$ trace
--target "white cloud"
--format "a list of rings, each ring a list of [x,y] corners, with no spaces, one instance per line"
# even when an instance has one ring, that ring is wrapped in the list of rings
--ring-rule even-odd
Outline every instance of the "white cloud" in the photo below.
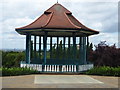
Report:
[[[18,19],[11,18],[4,21],[0,23],[0,26],[3,26],[1,34],[3,36],[0,36],[0,38],[2,41],[1,40],[2,44],[2,48],[4,49],[8,48],[15,49],[13,48],[21,49],[25,47],[23,44],[25,43],[25,36],[18,34],[15,30],[15,28],[23,26],[28,24],[32,22],[33,20],[27,17],[23,18],[16,18]]]
[[[106,32],[117,32],[118,28],[117,30],[118,25],[117,27],[118,19],[118,8],[117,10],[118,3],[112,2],[114,3],[109,2],[105,3],[106,2],[102,3],[104,2],[96,2],[92,3],[77,3],[72,6],[73,7],[74,7],[72,11],[73,11],[74,16],[76,16],[78,20],[82,22],[85,25],[91,28],[101,30],[99,31]]]
[[[103,24],[100,22],[95,22],[91,24],[91,27],[94,27],[95,30],[102,30]]]
[[[117,32],[115,33],[101,33],[98,35],[96,35],[90,36],[90,42],[91,42],[95,45],[99,45],[97,44],[101,42],[99,41],[106,41],[106,44],[111,45],[116,44],[117,48],[118,46],[118,33]]]

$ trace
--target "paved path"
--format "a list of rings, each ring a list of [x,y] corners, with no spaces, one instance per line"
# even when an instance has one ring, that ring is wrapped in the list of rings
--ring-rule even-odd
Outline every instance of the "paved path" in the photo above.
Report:
[[[85,75],[79,76],[81,75],[39,75],[41,76],[36,75],[35,78],[34,83],[37,84],[68,84],[66,85],[71,84],[104,84],[104,83],[90,77],[90,76]]]
[[[38,74],[40,75],[36,74],[38,75],[29,75],[19,76],[3,77],[2,80],[2,87],[5,88],[118,88],[118,77],[112,77],[102,76],[82,75],[50,75]],[[47,79],[44,82],[44,80],[46,77]],[[57,81],[58,80],[60,81]]]

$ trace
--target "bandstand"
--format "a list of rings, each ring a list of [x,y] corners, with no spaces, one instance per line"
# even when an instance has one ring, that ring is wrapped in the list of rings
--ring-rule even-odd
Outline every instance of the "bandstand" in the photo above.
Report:
[[[93,67],[93,64],[90,64],[88,59],[87,58],[88,52],[87,54],[87,49],[89,41],[89,36],[91,35],[98,34],[99,32],[89,28],[80,23],[72,14],[72,13],[60,4],[58,3],[56,3],[42,14],[39,18],[30,24],[26,26],[14,29],[21,35],[26,35],[26,57],[25,61],[21,61],[20,65],[22,66],[20,67],[29,67],[35,69],[36,69],[41,72],[79,72],[87,70]]]

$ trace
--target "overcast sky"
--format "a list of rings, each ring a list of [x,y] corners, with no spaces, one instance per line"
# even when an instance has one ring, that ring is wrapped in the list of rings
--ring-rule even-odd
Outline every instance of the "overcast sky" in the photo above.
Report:
[[[105,2],[104,2],[101,0],[59,0],[59,3],[63,5],[65,7],[72,12],[73,15],[82,23],[88,27],[96,30],[100,31],[100,34],[96,35],[90,36],[90,42],[91,42],[95,45],[96,45],[101,41],[107,41],[107,44],[111,45],[115,43],[117,46],[118,44],[118,0],[109,0]],[[31,23],[32,22],[36,19],[47,9],[57,2],[57,0],[1,0],[0,3],[0,42],[2,42],[2,47],[0,43],[0,50],[1,48],[6,49],[25,49],[25,36],[18,34],[15,30],[15,28],[24,26]]]

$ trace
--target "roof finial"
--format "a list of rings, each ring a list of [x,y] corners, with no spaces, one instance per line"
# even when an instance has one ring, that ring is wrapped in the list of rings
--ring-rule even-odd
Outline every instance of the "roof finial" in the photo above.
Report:
[[[58,0],[57,0],[57,4],[58,2]]]

